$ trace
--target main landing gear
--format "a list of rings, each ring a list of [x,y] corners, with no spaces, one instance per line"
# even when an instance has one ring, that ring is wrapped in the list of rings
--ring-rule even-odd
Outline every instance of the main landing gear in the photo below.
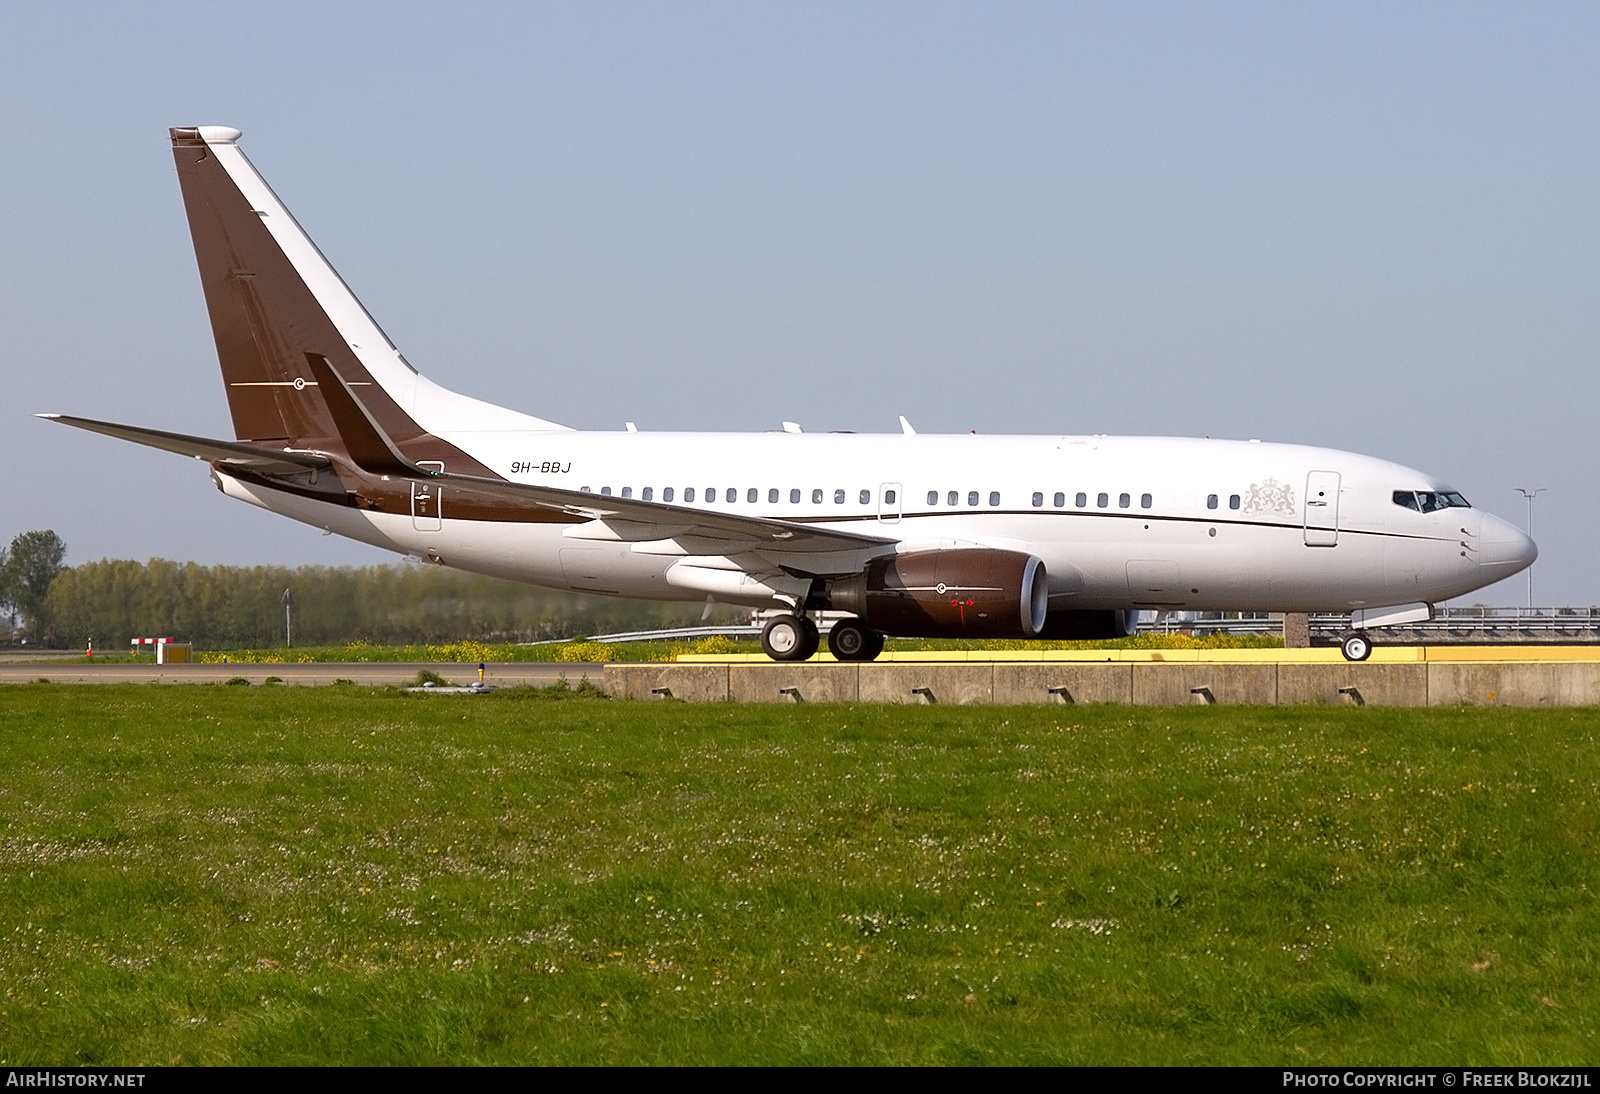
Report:
[[[802,616],[780,615],[770,620],[762,630],[761,643],[764,652],[775,661],[786,662],[805,661],[816,653],[820,644],[819,632],[814,623]]]
[[[838,620],[831,629],[828,638],[829,649],[836,659],[842,662],[867,662],[875,660],[884,648],[884,635],[872,630],[860,619],[852,617]]]
[[[1345,637],[1341,644],[1341,650],[1346,660],[1354,662],[1366,661],[1372,652],[1372,643],[1364,634],[1354,633]]]
[[[764,627],[761,636],[762,650],[775,661],[796,662],[808,660],[817,652],[820,644],[818,627],[806,617],[785,614],[771,619]],[[850,617],[836,621],[828,636],[829,650],[839,662],[865,662],[875,660],[884,649],[884,636],[870,628],[859,618]]]

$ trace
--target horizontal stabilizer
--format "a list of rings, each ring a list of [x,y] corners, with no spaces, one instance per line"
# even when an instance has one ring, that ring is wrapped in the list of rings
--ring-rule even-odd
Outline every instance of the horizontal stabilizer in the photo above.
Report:
[[[202,460],[267,474],[290,474],[329,467],[331,463],[326,457],[308,452],[268,449],[248,444],[204,438],[59,414],[38,414],[40,418]]]

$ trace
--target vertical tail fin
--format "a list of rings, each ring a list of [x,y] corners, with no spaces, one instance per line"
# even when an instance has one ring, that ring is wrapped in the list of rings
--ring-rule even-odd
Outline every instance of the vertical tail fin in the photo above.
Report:
[[[240,150],[238,130],[222,127],[172,128],[172,145],[237,439],[337,450],[338,432],[306,364],[308,352],[328,359],[347,383],[362,390],[362,401],[392,439],[402,445],[434,434],[484,430],[563,429],[558,425],[463,396],[436,386],[413,370]]]

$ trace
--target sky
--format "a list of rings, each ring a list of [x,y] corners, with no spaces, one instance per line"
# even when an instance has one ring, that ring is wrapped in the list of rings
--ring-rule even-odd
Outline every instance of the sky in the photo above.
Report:
[[[441,385],[582,429],[766,430],[789,418],[812,430],[895,431],[903,413],[923,432],[1200,434],[1325,445],[1395,460],[1444,477],[1479,507],[1525,524],[1520,487],[1545,489],[1534,509],[1539,604],[1600,604],[1594,420],[1600,394],[1600,6],[1589,4],[566,3],[0,4],[0,457],[15,474],[0,513],[0,543],[28,528],[54,528],[69,544],[69,562],[154,556],[229,564],[364,564],[394,557],[222,498],[200,464],[31,419],[51,410],[212,436],[232,435],[166,135],[169,125],[240,127],[247,153],[412,363]],[[1521,575],[1465,602],[1527,603]]]

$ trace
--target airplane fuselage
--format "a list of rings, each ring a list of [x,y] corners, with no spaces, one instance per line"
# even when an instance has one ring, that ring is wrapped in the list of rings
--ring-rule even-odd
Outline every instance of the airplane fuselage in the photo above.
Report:
[[[1426,513],[1395,503],[1395,492],[1446,492],[1434,477],[1387,461],[1335,450],[1281,444],[1203,439],[1083,436],[624,433],[521,431],[446,434],[445,439],[510,481],[877,534],[895,540],[897,551],[987,547],[1032,553],[1048,567],[1051,608],[1342,611],[1370,606],[1447,600],[1509,576],[1525,566],[1532,545],[1518,529],[1475,508],[1449,507]],[[658,599],[703,600],[706,590],[669,581],[673,564],[737,555],[724,544],[713,555],[659,536],[629,542],[596,537],[586,522],[533,523],[460,518],[447,485],[409,512],[377,512],[318,502],[257,485],[230,482],[226,492],[295,519],[388,549],[474,571],[542,585]],[[740,596],[735,589],[716,599],[772,607],[769,595]]]

